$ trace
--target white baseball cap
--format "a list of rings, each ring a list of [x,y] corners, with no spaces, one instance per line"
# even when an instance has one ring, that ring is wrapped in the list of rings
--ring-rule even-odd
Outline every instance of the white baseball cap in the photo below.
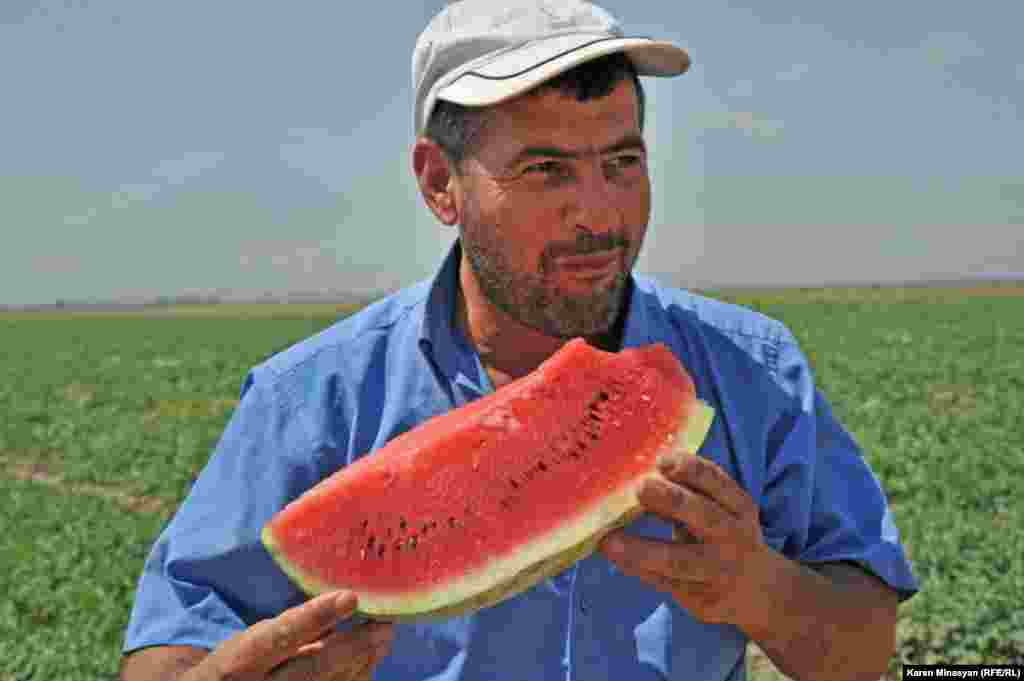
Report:
[[[665,77],[681,75],[689,68],[690,60],[686,50],[671,43],[638,36],[625,36],[617,20],[604,9],[583,0],[459,0],[452,2],[433,18],[418,38],[412,60],[413,84],[415,95],[414,124],[416,135],[422,134],[438,99],[473,107],[492,105],[514,97],[583,62],[615,52],[625,52],[640,75]]]

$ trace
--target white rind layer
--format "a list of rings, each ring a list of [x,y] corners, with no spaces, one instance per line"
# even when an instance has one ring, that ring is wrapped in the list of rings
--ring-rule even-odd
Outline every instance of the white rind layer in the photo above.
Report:
[[[449,617],[490,606],[526,590],[543,580],[560,572],[592,553],[608,533],[631,522],[642,513],[637,494],[645,479],[661,475],[653,470],[636,478],[620,490],[585,509],[572,520],[549,532],[533,539],[509,555],[497,558],[460,578],[447,583],[441,588],[420,594],[395,596],[358,591],[358,610],[371,618],[396,621]],[[715,411],[704,402],[698,401],[686,425],[667,438],[656,458],[696,453],[709,431]],[[334,588],[293,569],[285,571],[309,593],[321,593]],[[264,536],[264,540],[272,542],[272,538]]]

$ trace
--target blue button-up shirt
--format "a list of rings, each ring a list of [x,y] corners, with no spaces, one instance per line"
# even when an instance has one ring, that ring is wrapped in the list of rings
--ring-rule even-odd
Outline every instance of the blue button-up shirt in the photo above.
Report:
[[[302,602],[304,597],[272,561],[258,539],[262,527],[278,510],[323,478],[434,415],[462,406],[492,389],[476,353],[454,323],[459,247],[457,241],[435,278],[392,295],[255,367],[244,380],[241,401],[208,463],[174,517],[159,536],[145,564],[127,630],[124,651],[165,643],[212,648],[247,626]],[[697,394],[715,409],[715,422],[700,453],[726,470],[758,504],[765,542],[791,559],[810,564],[833,561],[856,561],[907,597],[918,590],[881,488],[851,437],[835,418],[792,334],[783,324],[746,309],[664,286],[634,274],[623,341],[625,347],[662,342],[675,353],[694,378]],[[718,681],[744,678],[745,636],[734,626],[702,624],[665,594],[621,573],[598,553],[516,597],[477,613],[440,622],[398,625],[390,654],[376,669],[375,680],[539,681],[552,679],[630,681],[673,679]],[[671,525],[649,514],[626,529],[638,535],[670,540]]]

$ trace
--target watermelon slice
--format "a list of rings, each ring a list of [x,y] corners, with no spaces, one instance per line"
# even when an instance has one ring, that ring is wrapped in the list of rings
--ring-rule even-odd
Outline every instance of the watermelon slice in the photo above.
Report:
[[[643,514],[635,494],[644,479],[655,474],[658,457],[698,451],[710,427],[714,410],[696,398],[693,382],[671,352],[661,343],[609,354],[575,338],[530,374],[467,405],[427,421],[320,482],[273,517],[261,532],[263,543],[286,574],[309,595],[342,588],[357,593],[359,611],[374,620],[403,621],[452,617],[495,604],[528,589],[592,553],[604,535]]]

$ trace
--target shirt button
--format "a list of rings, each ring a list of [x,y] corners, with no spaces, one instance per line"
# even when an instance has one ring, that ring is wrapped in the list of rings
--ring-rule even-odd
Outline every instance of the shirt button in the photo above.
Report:
[[[580,611],[584,614],[586,614],[588,610],[588,606],[586,600],[581,597],[579,605]]]

